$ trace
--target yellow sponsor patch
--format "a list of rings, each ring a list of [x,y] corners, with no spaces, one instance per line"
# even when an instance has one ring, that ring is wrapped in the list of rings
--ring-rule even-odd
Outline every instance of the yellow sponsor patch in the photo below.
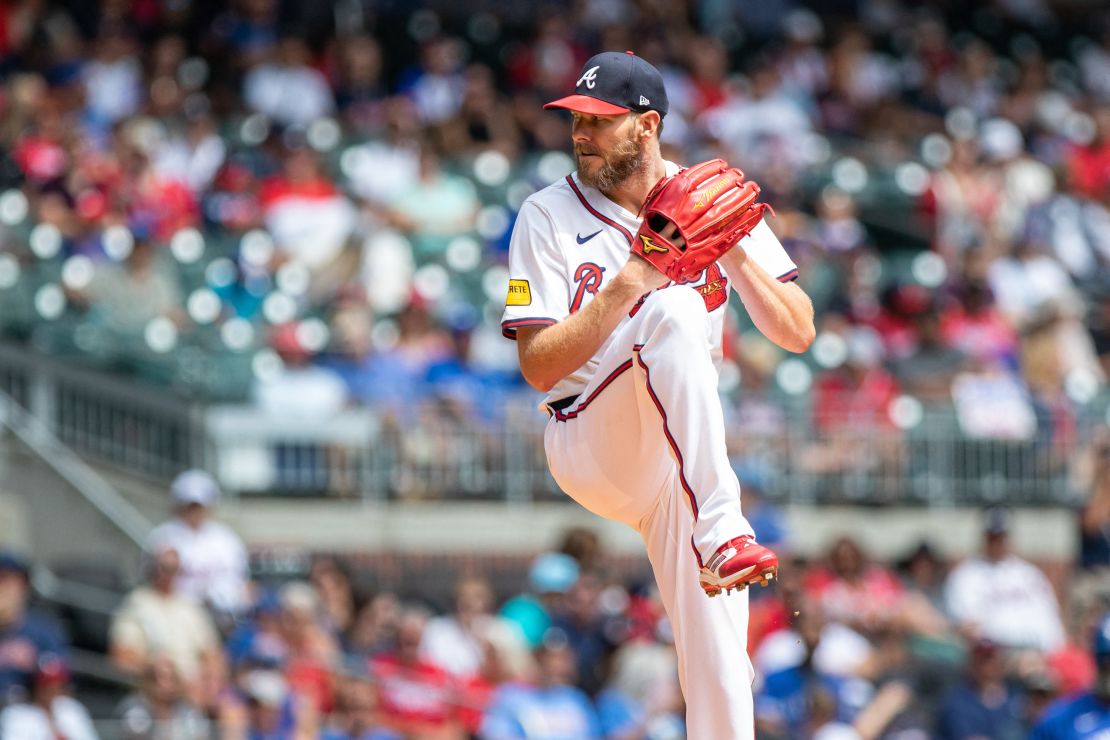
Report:
[[[530,286],[527,280],[519,279],[511,279],[509,282],[506,303],[507,306],[527,306],[531,304]]]

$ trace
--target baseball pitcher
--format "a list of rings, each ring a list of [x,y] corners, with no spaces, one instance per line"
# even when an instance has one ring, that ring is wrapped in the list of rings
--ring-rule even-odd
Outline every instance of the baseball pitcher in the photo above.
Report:
[[[720,159],[684,169],[660,156],[659,135],[669,103],[659,71],[632,53],[604,52],[587,61],[573,94],[545,106],[571,110],[576,172],[530,197],[522,206],[511,240],[509,285],[502,328],[516,342],[523,376],[545,395],[545,447],[551,473],[561,488],[588,510],[633,527],[641,534],[674,631],[691,739],[753,738],[752,667],[746,651],[747,585],[774,578],[779,563],[774,553],[758,544],[741,510],[740,486],[727,458],[723,415],[717,390],[726,304],[734,289],[759,330],[786,350],[804,352],[814,337],[812,304],[795,282],[797,269],[764,219],[766,206],[756,203],[759,187]],[[734,590],[743,592],[722,598],[708,598]]]

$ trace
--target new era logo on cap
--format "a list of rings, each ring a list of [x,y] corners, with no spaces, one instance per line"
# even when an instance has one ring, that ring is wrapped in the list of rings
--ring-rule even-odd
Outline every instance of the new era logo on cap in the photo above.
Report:
[[[668,109],[668,102],[661,74],[654,66],[630,52],[602,52],[587,61],[577,82],[574,94],[546,104],[545,108],[562,108],[593,115],[617,115],[631,111],[655,110],[664,117]]]

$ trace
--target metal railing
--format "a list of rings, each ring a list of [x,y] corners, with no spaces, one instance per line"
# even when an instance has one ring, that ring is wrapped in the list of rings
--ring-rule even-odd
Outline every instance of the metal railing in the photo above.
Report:
[[[548,473],[541,441],[546,418],[535,410],[536,396],[526,392],[507,401],[492,420],[452,401],[430,401],[399,419],[369,408],[349,408],[325,418],[274,417],[249,406],[197,405],[101,373],[80,370],[8,345],[0,345],[0,384],[25,402],[49,433],[81,455],[162,482],[187,466],[201,466],[213,471],[230,494],[317,495],[376,500],[468,499],[519,502],[559,499],[561,495]],[[924,504],[929,505],[979,504],[1000,501],[1026,505],[1067,503],[1074,497],[1067,487],[1068,466],[1075,453],[1106,420],[1104,407],[1091,403],[1076,415],[1045,416],[1032,438],[1012,440],[968,437],[961,429],[952,407],[925,407],[912,424],[816,418],[808,398],[783,396],[767,404],[778,415],[773,421],[743,422],[744,400],[729,419],[729,454],[746,465],[754,459],[770,475],[769,497],[796,503]]]

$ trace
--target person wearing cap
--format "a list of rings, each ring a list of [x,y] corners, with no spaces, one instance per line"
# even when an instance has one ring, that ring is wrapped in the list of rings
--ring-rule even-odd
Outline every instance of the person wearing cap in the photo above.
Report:
[[[66,693],[71,678],[68,663],[58,655],[45,653],[40,655],[34,670],[29,701],[9,705],[0,712],[0,738],[16,740],[96,740],[97,734],[89,712],[80,702]]]
[[[1063,698],[1048,706],[1038,719],[1029,735],[1029,740],[1083,740],[1110,737],[1110,613],[1106,613],[1101,619],[1094,633],[1092,641],[1092,653],[1097,666],[1097,677],[1091,690],[1072,696]]]
[[[577,561],[569,555],[556,552],[547,552],[536,557],[530,568],[528,578],[529,592],[512,597],[503,604],[500,613],[502,617],[518,626],[529,646],[534,649],[539,646],[552,621],[552,615],[557,609],[567,592],[579,577],[579,567]]]
[[[1031,649],[1048,653],[1063,647],[1065,640],[1059,605],[1052,587],[1045,575],[1035,566],[1012,552],[1010,544],[1011,512],[997,507],[986,510],[983,517],[983,550],[981,555],[966,560],[953,569],[945,583],[945,603],[950,616],[964,632],[976,638],[987,638],[1007,649]]]
[[[25,699],[32,686],[32,679],[41,655],[53,655],[65,659],[68,655],[68,645],[58,624],[53,619],[28,607],[30,587],[28,566],[22,558],[10,551],[0,551],[0,705]]]
[[[180,474],[171,482],[170,491],[176,510],[174,518],[156,527],[148,536],[147,551],[151,552],[170,547],[178,553],[181,563],[177,585],[178,593],[206,604],[220,614],[241,615],[248,605],[249,564],[246,548],[237,534],[226,525],[210,518],[221,494],[217,483],[206,471],[193,469]]]
[[[747,594],[708,599],[729,588],[740,588],[774,574],[778,558],[755,541],[752,528],[741,512],[739,483],[729,463],[717,383],[729,289],[735,289],[756,326],[775,344],[791,351],[804,351],[814,338],[812,302],[794,281],[799,271],[764,219],[722,258],[687,283],[671,285],[657,269],[630,251],[647,195],[661,179],[677,174],[681,166],[662,157],[659,140],[669,101],[659,70],[632,52],[609,51],[587,60],[571,94],[545,106],[569,111],[576,171],[526,199],[519,212],[510,241],[508,292],[501,330],[517,342],[521,372],[529,384],[547,395],[540,409],[549,415],[544,441],[551,473],[561,488],[591,512],[627,524],[640,532],[674,628],[692,738],[750,738],[753,731],[751,684],[755,676],[746,652]]]

